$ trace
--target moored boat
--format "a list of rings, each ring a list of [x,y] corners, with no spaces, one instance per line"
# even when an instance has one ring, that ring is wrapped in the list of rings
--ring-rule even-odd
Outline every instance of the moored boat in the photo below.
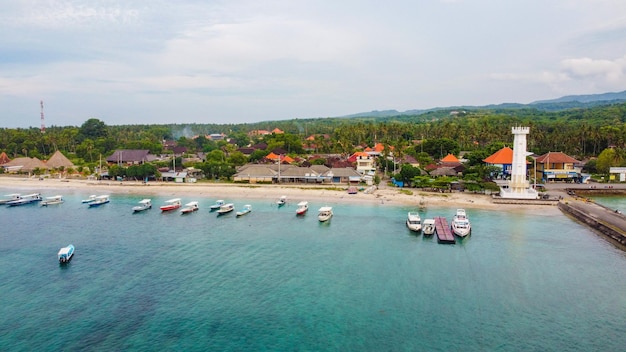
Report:
[[[167,200],[165,201],[165,205],[160,206],[160,210],[163,212],[171,211],[180,208],[182,204],[181,203],[181,199],[179,198],[175,198],[173,199]]]
[[[151,199],[141,199],[143,200],[139,201],[139,205],[135,206],[132,208],[133,212],[141,212],[146,210],[151,209],[152,205],[151,204]]]
[[[60,249],[58,253],[58,259],[60,264],[64,264],[69,262],[72,258],[75,250],[75,247],[71,244],[69,244],[69,245]]]
[[[435,232],[435,219],[425,219],[423,222],[422,227],[422,231],[423,235],[428,236],[430,236],[434,234]]]
[[[303,215],[307,212],[308,208],[308,201],[302,201],[297,204],[298,208],[296,210],[296,215]]]
[[[50,205],[59,204],[63,203],[64,201],[63,197],[60,195],[55,195],[57,196],[46,197],[46,199],[40,202],[41,207],[42,206],[46,206]]]
[[[219,217],[220,214],[221,215],[223,215],[232,212],[234,209],[234,205],[233,203],[229,203],[221,206],[217,212]]]
[[[7,196],[6,194],[4,199],[0,199],[0,205],[5,204],[9,203],[7,202],[15,201],[21,199],[21,198],[20,194],[15,193],[13,194],[8,194]]]
[[[287,198],[285,195],[281,196],[276,202],[276,204],[280,207],[286,204]]]
[[[101,196],[97,196],[93,202],[87,203],[89,206],[90,207],[95,207],[106,204],[110,202],[109,195],[99,195]]]
[[[29,194],[21,196],[20,199],[15,200],[7,202],[6,205],[11,206],[17,206],[29,204],[36,202],[42,201],[42,196],[38,193],[31,193],[33,194]]]
[[[421,218],[418,212],[408,212],[406,223],[406,226],[412,231],[417,232],[421,231],[422,227]]]
[[[333,215],[333,212],[332,207],[328,206],[323,206],[325,207],[321,207],[318,211],[318,219],[320,222],[324,222],[330,220]]]
[[[199,205],[197,201],[193,201],[188,203],[180,210],[181,214],[186,214],[194,212],[198,210],[199,210]]]
[[[247,214],[251,212],[251,206],[250,204],[246,204],[241,210],[236,213],[236,216],[239,217],[240,217]]]
[[[97,195],[90,195],[87,199],[83,199],[82,202],[83,203],[90,203],[96,200]]]
[[[225,201],[221,199],[219,200],[217,200],[214,204],[210,206],[210,211],[215,211],[221,209],[219,208],[225,204]]]
[[[466,213],[464,209],[457,209],[456,213],[453,218],[451,228],[454,234],[460,237],[465,237],[470,234],[471,230],[471,225]]]

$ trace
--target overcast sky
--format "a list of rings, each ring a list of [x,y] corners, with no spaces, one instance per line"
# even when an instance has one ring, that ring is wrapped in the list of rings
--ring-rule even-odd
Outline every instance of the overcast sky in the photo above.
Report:
[[[0,127],[40,127],[40,100],[44,101],[45,125],[79,126],[90,118],[98,118],[108,125],[180,123],[235,123],[298,118],[330,117],[374,110],[395,109],[401,111],[445,106],[497,104],[507,102],[527,103],[569,95],[611,92],[626,90],[626,0],[390,0],[385,2],[365,0],[227,0],[223,1],[201,0],[0,0]]]

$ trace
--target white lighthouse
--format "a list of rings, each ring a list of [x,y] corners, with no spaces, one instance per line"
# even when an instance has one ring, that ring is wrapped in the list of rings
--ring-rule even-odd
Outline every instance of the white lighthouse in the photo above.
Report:
[[[501,188],[501,198],[520,199],[538,199],[538,194],[536,190],[529,187],[529,183],[526,178],[527,170],[527,164],[526,157],[528,153],[526,152],[527,144],[526,136],[529,134],[529,127],[512,127],[512,134],[514,135],[513,156],[511,172],[511,178],[508,184],[508,187]]]

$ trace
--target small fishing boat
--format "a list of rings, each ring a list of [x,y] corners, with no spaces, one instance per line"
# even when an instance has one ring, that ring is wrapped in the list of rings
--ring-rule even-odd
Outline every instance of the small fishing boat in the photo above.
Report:
[[[9,203],[7,202],[15,201],[21,199],[21,198],[20,194],[15,193],[13,194],[8,194],[7,196],[6,194],[4,199],[0,199],[0,205],[5,204]]]
[[[199,205],[197,201],[193,201],[188,203],[180,210],[181,215],[182,215],[194,212],[198,210],[199,210]]]
[[[237,211],[236,216],[239,217],[240,217],[247,214],[251,212],[251,205],[247,204],[239,211]]]
[[[90,207],[95,207],[100,206],[106,204],[110,202],[109,195],[99,195],[101,196],[97,196],[93,202],[87,203],[89,206]]]
[[[306,201],[302,201],[297,204],[296,215],[303,215],[307,212],[308,208],[308,202]]]
[[[217,200],[214,204],[210,206],[210,211],[215,211],[221,209],[219,208],[225,204],[225,201],[220,199],[221,200]]]
[[[36,202],[42,201],[42,196],[38,193],[32,193],[34,194],[29,194],[21,196],[20,199],[15,200],[7,202],[6,205],[11,206],[19,206],[29,204]]]
[[[58,253],[58,259],[60,264],[64,264],[69,262],[72,258],[75,250],[75,247],[71,244],[69,244],[69,245],[60,249]]]
[[[217,212],[219,217],[220,214],[221,215],[223,215],[232,212],[234,209],[234,205],[233,203],[229,203],[221,206]]]
[[[176,198],[165,201],[165,205],[160,206],[160,210],[163,212],[171,211],[179,208],[182,206],[180,198]]]
[[[422,227],[421,219],[419,213],[415,212],[408,212],[406,223],[406,226],[412,231],[417,232],[421,231]]]
[[[276,204],[280,207],[286,204],[287,198],[285,195],[281,196],[276,202]]]
[[[332,207],[328,206],[324,206],[326,207],[321,207],[318,211],[318,219],[320,222],[324,222],[330,220],[333,215]]]
[[[426,236],[430,236],[434,234],[435,232],[435,219],[425,219],[423,222],[422,230],[422,234]]]
[[[63,197],[60,195],[55,195],[57,196],[48,197],[40,203],[41,206],[46,206],[50,205],[59,204],[63,203],[64,201]]]
[[[82,202],[83,204],[87,203],[90,203],[96,200],[97,195],[90,195],[87,199],[83,199]]]
[[[139,205],[135,206],[132,208],[133,212],[141,212],[146,210],[151,209],[152,205],[151,204],[151,199],[141,199],[143,200],[139,201]]]

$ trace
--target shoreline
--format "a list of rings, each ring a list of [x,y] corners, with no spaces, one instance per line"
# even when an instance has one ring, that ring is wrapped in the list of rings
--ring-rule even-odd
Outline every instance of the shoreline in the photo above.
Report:
[[[70,179],[53,179],[23,178],[0,176],[0,188],[20,190],[27,193],[38,192],[44,196],[54,196],[46,191],[57,190],[72,190],[73,192],[121,194],[146,195],[169,197],[186,197],[193,196],[220,199],[225,198],[265,200],[274,201],[284,194],[291,201],[305,200],[335,204],[388,204],[394,206],[409,206],[422,207],[435,206],[506,211],[533,210],[542,213],[549,211],[559,212],[557,206],[524,204],[512,204],[506,205],[493,203],[490,195],[460,192],[442,193],[421,191],[417,189],[400,189],[381,184],[378,189],[370,193],[359,192],[355,194],[347,194],[346,185],[267,185],[235,184],[202,182],[194,183],[151,182],[145,184],[139,181],[105,181]]]

